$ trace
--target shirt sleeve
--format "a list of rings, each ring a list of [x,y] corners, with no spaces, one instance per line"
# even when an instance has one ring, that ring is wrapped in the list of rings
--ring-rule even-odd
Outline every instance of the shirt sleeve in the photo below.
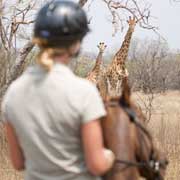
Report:
[[[83,101],[84,102],[83,104],[82,121],[83,124],[90,122],[90,121],[98,119],[106,115],[106,113],[102,99],[97,89],[93,84],[89,89],[88,94],[87,92],[86,96]]]
[[[8,107],[7,109],[8,103],[8,95],[6,94],[3,99],[2,103],[1,104],[1,110],[2,120],[3,122],[7,122],[8,118]]]
[[[10,121],[10,118],[9,118],[11,110],[10,109],[10,104],[9,104],[12,98],[13,98],[12,91],[12,83],[7,90],[2,100],[1,107],[1,113],[2,121],[5,122]]]

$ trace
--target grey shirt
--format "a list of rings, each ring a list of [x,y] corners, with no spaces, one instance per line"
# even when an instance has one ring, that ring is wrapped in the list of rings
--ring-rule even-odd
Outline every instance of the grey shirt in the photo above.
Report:
[[[41,67],[37,66],[30,68],[10,86],[4,98],[2,105],[3,116],[5,121],[9,121],[14,127],[25,157],[25,180],[96,180],[101,178],[92,176],[86,167],[81,140],[80,131],[81,125],[101,117],[106,114],[102,101],[96,87],[87,80],[76,77],[69,68],[61,64],[56,64],[49,73],[45,72]]]

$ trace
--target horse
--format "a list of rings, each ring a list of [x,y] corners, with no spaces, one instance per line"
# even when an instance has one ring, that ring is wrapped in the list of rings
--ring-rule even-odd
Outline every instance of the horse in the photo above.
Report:
[[[116,159],[112,169],[103,177],[103,180],[138,180],[141,176],[148,180],[164,180],[165,172],[168,162],[165,156],[158,151],[155,147],[153,143],[153,139],[151,135],[145,126],[145,117],[140,110],[131,100],[131,92],[128,83],[127,79],[124,79],[122,85],[122,94],[120,97],[110,98],[105,99],[105,106],[107,111],[107,115],[102,121],[102,126],[105,146],[113,151],[115,155]]]

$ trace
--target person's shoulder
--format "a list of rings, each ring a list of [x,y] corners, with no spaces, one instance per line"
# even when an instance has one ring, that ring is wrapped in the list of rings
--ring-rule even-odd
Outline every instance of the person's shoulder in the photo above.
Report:
[[[4,94],[1,106],[2,110],[3,114],[4,113],[6,108],[11,106],[10,105],[11,103],[9,102],[12,102],[16,96],[17,90],[16,91],[17,83],[18,79],[16,80],[15,80],[10,84],[6,90],[5,94]]]
[[[20,95],[19,87],[23,86],[24,82],[24,75],[25,77],[24,72],[23,74],[13,81],[11,83],[7,88],[4,94],[1,105],[1,108],[3,116],[4,116],[3,119],[6,120],[5,117],[10,111],[10,110],[13,106],[13,102],[16,102],[16,98],[19,93]]]
[[[18,88],[24,84],[24,79],[25,81],[26,76],[29,72],[31,68],[29,68],[23,72],[18,78],[13,81],[12,82],[7,89],[5,95],[8,96],[12,95],[17,92]]]
[[[97,89],[95,85],[91,82],[88,80],[84,78],[76,77],[76,82],[79,87],[80,88],[86,92],[96,91]]]
[[[7,89],[5,95],[5,97],[12,97],[17,91],[17,89],[19,85],[22,78],[20,77],[18,78],[11,83]]]

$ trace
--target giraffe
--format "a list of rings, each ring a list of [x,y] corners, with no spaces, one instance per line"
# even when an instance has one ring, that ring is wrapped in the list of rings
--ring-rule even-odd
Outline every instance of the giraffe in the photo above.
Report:
[[[135,18],[129,17],[129,20],[127,21],[129,25],[129,27],[123,42],[121,47],[117,53],[115,55],[111,63],[107,68],[105,73],[103,76],[103,78],[105,78],[104,83],[106,83],[106,95],[111,96],[119,96],[121,92],[121,87],[122,79],[129,76],[127,75],[129,75],[127,70],[125,66],[125,62],[127,58],[131,40],[134,29],[137,22]],[[101,79],[102,81],[102,78]]]
[[[100,42],[98,46],[97,46],[99,49],[99,53],[97,57],[96,62],[94,67],[90,73],[88,73],[87,78],[89,80],[95,84],[96,86],[98,83],[99,77],[101,72],[102,58],[105,48],[106,50],[107,44],[106,46],[104,42]]]

